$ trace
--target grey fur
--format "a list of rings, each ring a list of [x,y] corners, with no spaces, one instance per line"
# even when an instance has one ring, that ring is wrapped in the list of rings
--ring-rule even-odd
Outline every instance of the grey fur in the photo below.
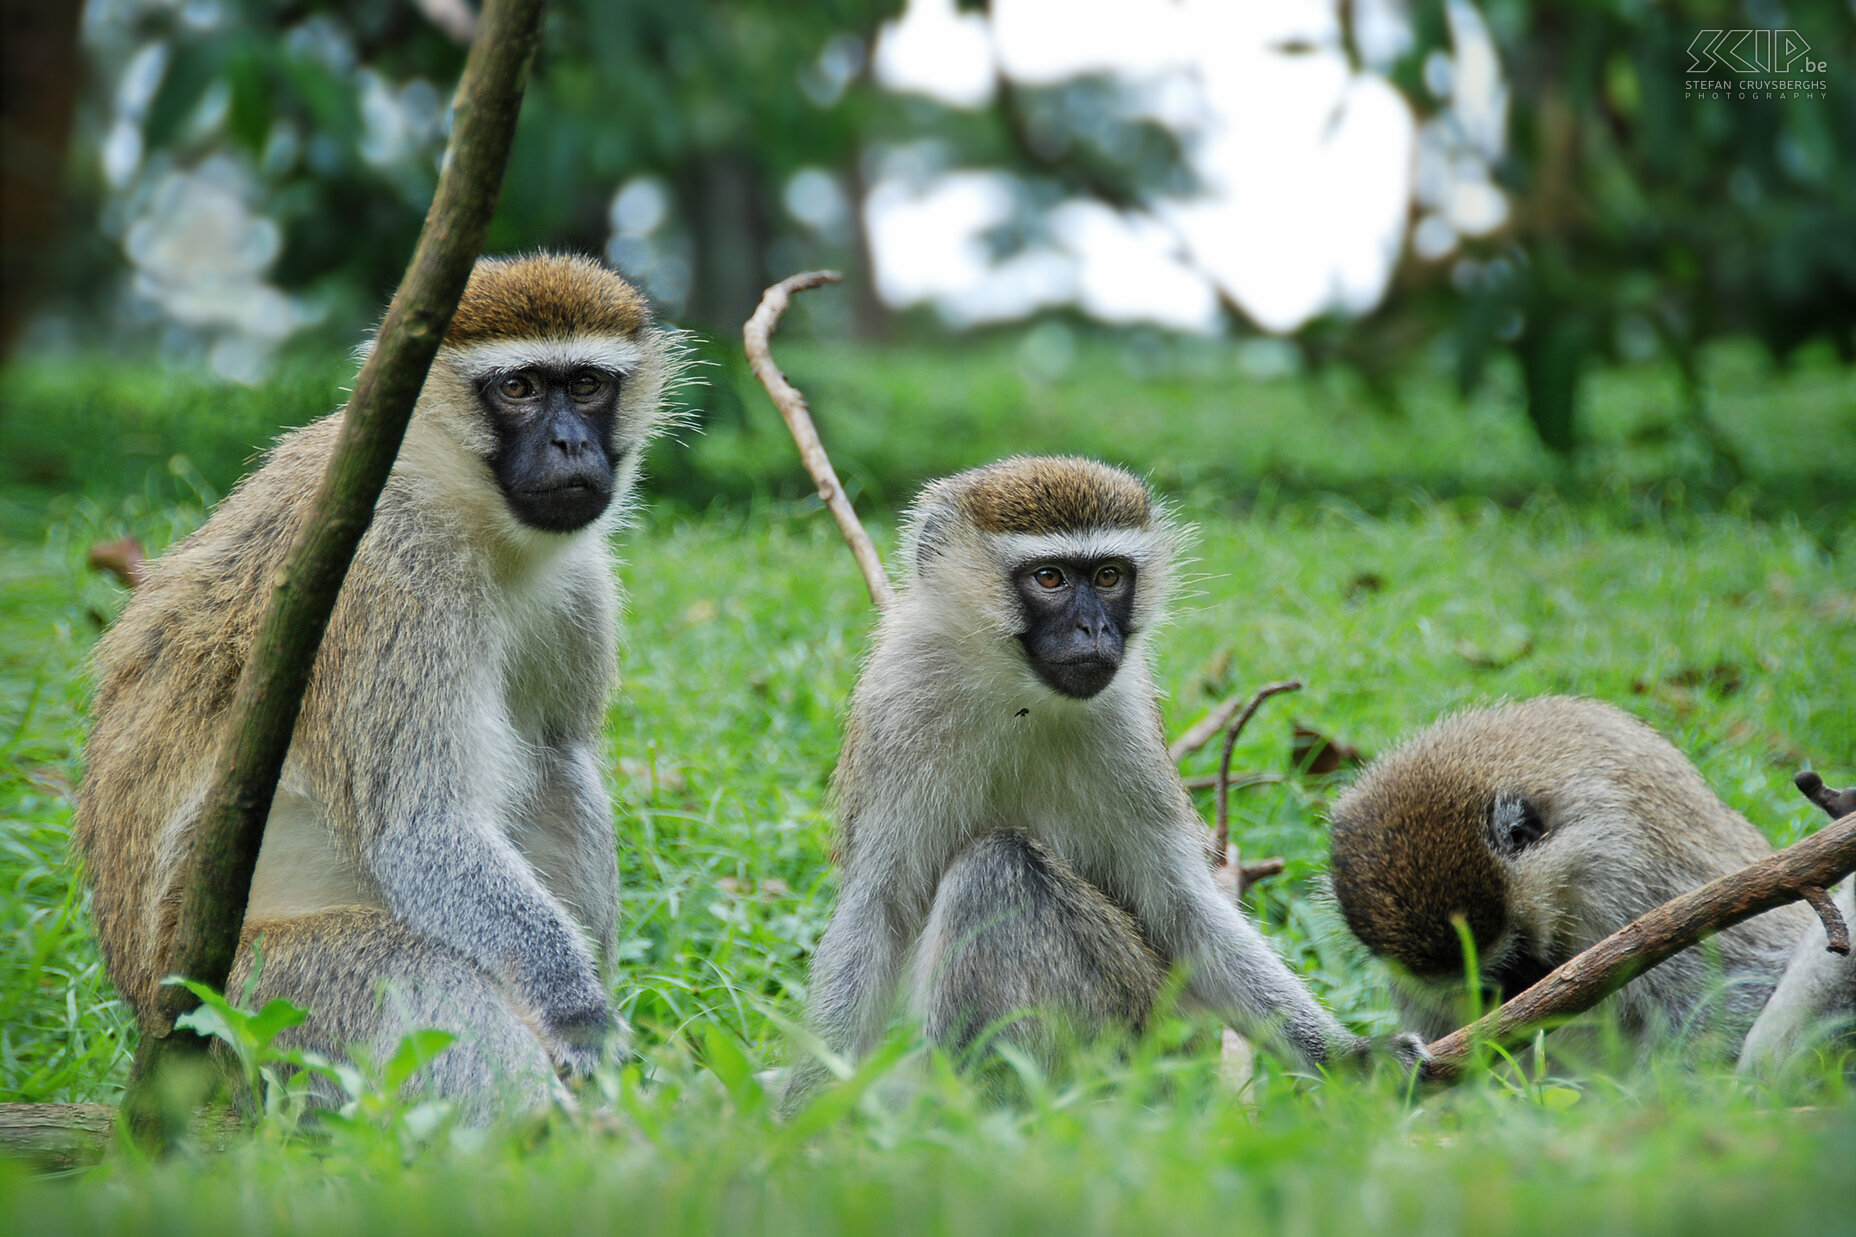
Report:
[[[269,820],[252,887],[244,938],[266,937],[259,997],[287,996],[312,1012],[295,1042],[337,1056],[357,1045],[382,1058],[408,1028],[431,1024],[464,1035],[430,1070],[430,1083],[480,1120],[501,1109],[496,1087],[538,1104],[551,1093],[553,1069],[584,1074],[625,1028],[613,1011],[607,975],[616,935],[618,872],[610,804],[599,773],[600,730],[616,671],[617,586],[607,537],[623,516],[641,448],[664,422],[661,397],[677,363],[664,335],[646,325],[630,336],[492,340],[441,349],[326,631]],[[98,650],[100,681],[74,833],[95,889],[93,908],[110,973],[139,1015],[151,1008],[170,953],[187,851],[225,724],[225,711],[281,560],[303,522],[341,425],[340,413],[286,436],[203,527],[158,561]],[[481,365],[529,347],[606,362],[626,374],[614,436],[615,500],[604,515],[576,533],[545,532],[520,524],[503,500],[487,463],[494,441],[473,388]],[[636,293],[594,265],[537,257],[501,264],[497,287],[521,304],[625,301]],[[239,955],[234,993],[250,970],[249,947]]]
[[[998,831],[980,837],[963,850],[943,876],[918,950],[916,1005],[930,1039],[963,1054],[987,1031],[999,1031],[1051,1068],[1068,1031],[1086,1035],[1112,1029],[1140,1032],[1168,969],[1130,914],[1078,875],[1053,851],[1020,832]]]
[[[911,577],[881,624],[856,691],[835,782],[840,822],[841,894],[812,963],[811,1025],[828,1049],[855,1060],[873,1047],[891,1021],[895,994],[909,973],[930,1033],[956,1046],[973,1030],[1026,1004],[1052,1003],[1086,1021],[1139,1025],[1156,983],[1152,967],[1180,965],[1187,974],[1185,997],[1308,1064],[1358,1054],[1366,1046],[1327,1013],[1214,882],[1204,829],[1165,750],[1148,657],[1148,634],[1164,618],[1178,536],[1158,513],[1150,526],[1028,534],[983,532],[963,515],[967,486],[1017,483],[1028,470],[1056,471],[1046,488],[1080,488],[1102,466],[1021,458],[1010,471],[978,470],[933,484],[909,517]],[[1087,700],[1063,697],[1038,681],[1017,638],[1023,617],[1010,579],[1024,559],[1054,550],[1086,555],[1111,551],[1135,565],[1137,594],[1124,662],[1107,688]],[[783,1105],[793,1111],[828,1074],[818,1058],[797,1061]],[[1041,900],[1022,892],[1034,868],[1049,890]],[[922,556],[914,542],[933,536],[936,552]]]
[[[1829,952],[1823,923],[1814,920],[1802,935],[1774,991],[1744,1040],[1737,1068],[1746,1073],[1773,1073],[1798,1053],[1815,1045],[1833,1043],[1856,1044],[1856,952],[1842,956]],[[1856,923],[1856,880],[1846,880],[1835,892],[1835,900],[1846,923]]]
[[[1713,794],[1687,759],[1646,725],[1611,705],[1588,699],[1547,696],[1446,717],[1373,763],[1332,809],[1333,889],[1351,928],[1375,951],[1397,963],[1395,994],[1406,1016],[1433,1037],[1458,1026],[1460,979],[1419,974],[1457,945],[1447,914],[1463,914],[1475,934],[1482,974],[1545,972],[1666,901],[1771,853],[1766,838]],[[1705,948],[1685,951],[1636,979],[1608,1001],[1625,1033],[1645,1047],[1705,1030],[1733,1049],[1764,1005],[1812,913],[1796,904],[1775,909],[1717,935]],[[1522,802],[1532,806],[1544,831],[1520,847],[1503,846],[1498,835],[1517,820]]]

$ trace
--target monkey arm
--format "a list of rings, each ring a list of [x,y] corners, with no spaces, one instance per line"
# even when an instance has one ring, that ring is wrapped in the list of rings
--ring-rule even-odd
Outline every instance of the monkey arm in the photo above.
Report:
[[[296,744],[336,826],[388,910],[404,925],[477,964],[507,987],[511,998],[570,1069],[590,1067],[612,1023],[609,999],[587,940],[565,906],[543,883],[516,844],[540,795],[561,787],[506,715],[501,702],[501,667],[484,655],[485,598],[464,593],[433,600],[409,585],[391,592],[379,586],[364,605],[345,596],[330,627]],[[450,564],[370,564],[370,579],[415,581]]]
[[[812,962],[807,1018],[827,1049],[855,1060],[868,1053],[882,1037],[893,1010],[902,963],[915,932],[902,922],[896,904],[872,879],[859,879],[847,872],[844,890]],[[807,1052],[795,1062],[780,1104],[784,1115],[795,1113],[810,1093],[829,1079],[830,1071],[816,1053]]]
[[[619,875],[611,802],[599,771],[598,757],[589,743],[574,741],[538,750],[536,771],[540,786],[535,803],[511,824],[510,838],[547,890],[564,906],[594,946],[604,974],[612,971],[617,949]]]
[[[1217,887],[1197,850],[1183,833],[1171,856],[1170,871],[1153,871],[1135,892],[1134,908],[1164,955],[1187,971],[1187,996],[1251,1037],[1261,1039],[1279,1053],[1309,1065],[1320,1065],[1339,1057],[1358,1056],[1365,1042],[1348,1031],[1324,1009],[1258,930]]]
[[[516,1002],[532,1016],[551,1045],[566,1044],[568,1058],[578,1057],[577,1048],[596,1053],[612,1022],[610,1003],[590,949],[561,904],[546,890],[514,847],[457,803],[427,798],[421,806],[390,814],[369,841],[366,866],[395,917],[419,933],[453,949],[509,984]]]

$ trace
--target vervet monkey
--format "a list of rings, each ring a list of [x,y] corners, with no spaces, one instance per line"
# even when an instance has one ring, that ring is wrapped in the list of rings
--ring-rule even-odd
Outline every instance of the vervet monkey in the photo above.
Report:
[[[1139,1030],[1170,967],[1184,969],[1186,998],[1309,1065],[1360,1055],[1368,1045],[1328,1014],[1214,882],[1208,836],[1166,751],[1147,646],[1172,589],[1178,534],[1140,480],[1118,469],[1076,458],[1017,457],[930,484],[905,520],[906,585],[884,616],[856,690],[835,780],[842,882],[836,911],[813,960],[809,1012],[814,1031],[832,1052],[859,1058],[886,1032],[898,988],[907,983],[929,1038],[958,1052],[996,1028],[1049,1063],[1062,1031]],[[812,1054],[796,1065],[782,1106],[791,1112],[828,1074]],[[1422,1052],[1411,1039],[1400,1044],[1408,1063]]]
[[[236,997],[261,953],[255,1000],[286,996],[311,1014],[284,1042],[339,1055],[356,1046],[382,1060],[408,1029],[442,1027],[462,1036],[429,1067],[430,1083],[474,1120],[547,1096],[557,1073],[585,1074],[623,1029],[608,992],[619,896],[616,845],[598,742],[615,670],[617,590],[607,536],[624,517],[643,446],[667,420],[662,401],[678,352],[635,288],[588,258],[540,255],[478,262],[421,392],[401,449],[330,619],[270,813],[229,988]],[[73,833],[94,887],[93,911],[112,978],[139,1015],[151,1010],[173,945],[183,877],[231,699],[281,561],[305,520],[341,425],[340,412],[287,435],[202,527],[156,562],[97,651],[100,681]]]
[[[1332,886],[1347,924],[1369,949],[1394,965],[1397,998],[1405,1016],[1432,1037],[1458,1026],[1465,956],[1454,919],[1467,925],[1485,988],[1509,997],[1523,991],[1581,951],[1670,899],[1771,854],[1768,840],[1711,792],[1691,763],[1648,726],[1611,705],[1588,699],[1549,696],[1448,716],[1372,764],[1332,811]],[[1718,933],[1710,947],[1684,951],[1643,974],[1610,998],[1622,1029],[1644,1047],[1702,1029],[1721,1036],[1731,1053],[1766,1006],[1796,947],[1803,961],[1798,983],[1825,1012],[1840,973],[1845,1008],[1856,1001],[1848,962],[1818,985],[1809,979],[1818,965],[1799,942],[1815,927],[1818,954],[1825,937],[1808,907],[1794,902]],[[1764,1037],[1793,1042],[1775,1026]]]

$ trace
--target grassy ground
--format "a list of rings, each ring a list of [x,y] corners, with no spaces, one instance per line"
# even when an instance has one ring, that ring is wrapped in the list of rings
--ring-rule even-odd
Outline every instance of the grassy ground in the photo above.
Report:
[[[561,1226],[1009,1232],[1058,1227],[1089,1232],[1246,1225],[1275,1230],[1731,1232],[1854,1214],[1856,1103],[1834,1071],[1809,1071],[1770,1087],[1668,1062],[1407,1096],[1393,1079],[1296,1080],[1266,1064],[1255,1116],[1217,1088],[1217,1056],[1200,1027],[1171,1023],[1133,1060],[1092,1059],[1014,1111],[988,1110],[933,1062],[906,1054],[861,1101],[796,1133],[770,1124],[751,1072],[774,1063],[832,899],[823,790],[870,616],[848,555],[810,505],[785,501],[777,438],[718,419],[692,451],[660,453],[655,504],[623,543],[631,612],[608,738],[626,892],[622,997],[649,1066],[600,1080],[612,1110],[488,1140],[418,1132],[416,1119],[310,1147],[271,1133],[235,1151],[154,1169],[119,1162],[67,1182],[27,1182],[0,1164],[0,1227],[19,1232],[179,1228],[483,1230]],[[1286,770],[1292,720],[1373,752],[1443,709],[1499,696],[1575,690],[1618,702],[1667,732],[1725,797],[1783,843],[1817,823],[1788,780],[1802,762],[1856,776],[1856,526],[1844,487],[1856,472],[1856,403],[1847,373],[1819,368],[1775,380],[1732,354],[1720,362],[1716,420],[1744,458],[1738,483],[1674,429],[1655,439],[1654,375],[1611,376],[1594,413],[1602,445],[1571,468],[1541,458],[1498,393],[1468,411],[1422,399],[1391,423],[1323,384],[1259,383],[1178,352],[1159,375],[1087,353],[1062,380],[1026,381],[1013,342],[995,339],[956,365],[913,350],[833,364],[823,351],[795,348],[789,361],[867,492],[889,499],[918,476],[1023,447],[1088,450],[1148,467],[1198,529],[1194,585],[1159,648],[1171,732],[1233,689],[1294,673],[1309,689],[1268,705],[1238,747],[1240,767]],[[200,417],[209,410],[252,443],[334,398],[302,374],[229,399],[180,374],[146,382],[99,374],[60,386],[28,371],[0,411],[0,443],[37,442],[0,514],[0,1099],[114,1099],[122,1083],[129,1025],[100,967],[63,849],[83,727],[83,658],[120,597],[80,565],[85,546],[126,530],[163,545],[238,468]],[[1236,792],[1234,815],[1247,855],[1283,854],[1290,869],[1254,896],[1278,943],[1334,1009],[1363,1030],[1392,1026],[1382,986],[1310,893],[1332,781],[1305,778]],[[132,404],[135,433],[112,447],[101,420]],[[26,422],[30,408],[72,418],[63,436]]]

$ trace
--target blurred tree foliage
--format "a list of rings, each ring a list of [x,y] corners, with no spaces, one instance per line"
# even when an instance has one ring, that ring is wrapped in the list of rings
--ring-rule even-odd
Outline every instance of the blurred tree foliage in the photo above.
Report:
[[[1589,0],[1576,4],[1492,0],[1481,6],[1497,44],[1510,88],[1507,152],[1494,170],[1513,207],[1509,227],[1433,264],[1408,253],[1385,304],[1366,322],[1341,327],[1336,351],[1382,373],[1400,361],[1417,334],[1445,334],[1454,344],[1460,385],[1473,388],[1491,357],[1506,350],[1519,362],[1531,420],[1546,445],[1567,452],[1582,439],[1576,413],[1582,375],[1597,361],[1668,356],[1681,372],[1692,427],[1709,438],[1730,472],[1739,467],[1708,423],[1697,355],[1710,338],[1752,334],[1781,359],[1812,340],[1828,341],[1846,362],[1856,355],[1856,27],[1843,0],[1732,4],[1711,0]],[[1827,64],[1812,72],[1735,73],[1726,64],[1692,73],[1690,47],[1704,30],[1795,29],[1810,45],[1807,60]],[[1425,61],[1450,47],[1445,2],[1413,3],[1414,43],[1393,71],[1395,82],[1420,114],[1433,114],[1442,104],[1425,85]],[[1792,83],[1784,97],[1691,97],[1691,84],[1773,80]]]
[[[898,5],[884,0],[829,0],[797,6],[757,0],[663,5],[639,0],[557,0],[552,5],[489,249],[505,250],[547,243],[603,252],[613,231],[608,215],[616,185],[639,175],[660,177],[674,195],[669,217],[687,231],[689,316],[732,331],[747,316],[765,283],[767,250],[782,229],[778,207],[783,184],[799,167],[819,166],[854,181],[858,136],[875,101],[863,70],[864,50],[880,19]],[[396,282],[435,182],[446,94],[462,65],[470,8],[459,1],[381,4],[363,0],[225,0],[217,20],[202,26],[183,5],[127,5],[132,44],[165,43],[169,49],[160,83],[139,122],[150,158],[178,166],[229,147],[241,153],[262,180],[261,210],[281,225],[285,241],[272,277],[287,290],[334,282],[373,303]],[[398,134],[400,149],[383,152],[380,127],[400,125],[413,83],[435,94],[440,125],[428,133]]]
[[[1697,357],[1710,338],[1751,333],[1780,358],[1819,338],[1849,359],[1856,346],[1856,30],[1845,1],[1587,0],[1574,4],[1489,0],[1478,6],[1496,42],[1509,92],[1505,146],[1491,171],[1510,201],[1508,223],[1433,260],[1407,249],[1383,304],[1360,320],[1320,319],[1300,333],[1309,360],[1349,365],[1385,392],[1418,350],[1445,343],[1467,391],[1503,353],[1517,362],[1531,420],[1545,444],[1564,452],[1578,444],[1581,376],[1601,361],[1669,357],[1684,377],[1689,429],[1707,437],[1731,473],[1734,458],[1709,427]],[[730,365],[735,332],[769,278],[824,261],[849,267],[859,291],[852,318],[831,328],[877,330],[881,319],[857,207],[875,158],[930,137],[945,166],[991,166],[1013,171],[1021,208],[990,238],[1002,253],[1030,244],[1049,205],[1080,195],[1127,208],[1193,189],[1177,135],[1125,105],[1126,84],[1105,75],[1034,88],[1003,81],[992,106],[967,111],[877,89],[866,67],[876,30],[902,0],[719,0],[681,5],[628,0],[556,0],[489,245],[497,251],[549,243],[606,252],[723,345],[707,351]],[[165,43],[168,55],[152,98],[136,116],[148,168],[179,167],[232,147],[249,166],[283,239],[270,279],[321,299],[343,336],[380,305],[397,278],[433,185],[446,95],[462,63],[466,0],[218,0],[214,5],[92,0],[126,17],[129,47]],[[1828,83],[1784,99],[1688,98],[1692,79],[1742,79],[1724,67],[1692,74],[1690,46],[1704,29],[1796,29],[1824,70],[1773,75]],[[1410,0],[1411,40],[1389,74],[1422,121],[1450,106],[1428,69],[1453,53],[1449,0]],[[791,198],[797,172],[821,171],[849,205],[835,227],[805,226]],[[661,188],[663,221],[645,241],[623,236],[613,192],[642,178]],[[1352,0],[1339,0],[1342,49],[1361,72]],[[91,142],[99,138],[113,82],[93,89]]]

